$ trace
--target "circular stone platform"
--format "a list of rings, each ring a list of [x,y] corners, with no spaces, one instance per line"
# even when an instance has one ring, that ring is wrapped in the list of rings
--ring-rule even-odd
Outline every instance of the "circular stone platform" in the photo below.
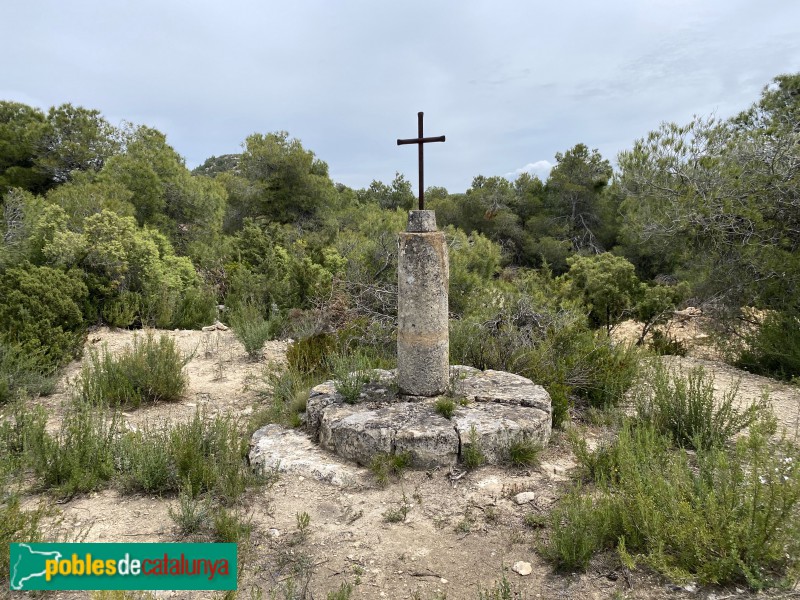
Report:
[[[313,388],[307,403],[306,424],[308,433],[324,449],[362,465],[369,465],[377,454],[409,453],[412,467],[425,468],[454,465],[460,460],[464,448],[474,443],[478,446],[488,464],[504,463],[511,442],[527,439],[543,446],[547,444],[551,431],[551,404],[549,395],[542,387],[521,376],[493,370],[482,371],[469,367],[451,367],[453,374],[449,396],[457,405],[450,420],[437,413],[435,407],[438,397],[428,398],[398,395],[395,371],[371,370],[371,381],[365,385],[358,402],[349,405],[338,392],[334,381],[327,381]],[[256,432],[254,442],[265,437]]]

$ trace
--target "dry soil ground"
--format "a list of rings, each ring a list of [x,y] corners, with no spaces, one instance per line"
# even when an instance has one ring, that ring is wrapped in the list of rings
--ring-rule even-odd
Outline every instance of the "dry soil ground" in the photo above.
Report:
[[[686,591],[647,573],[622,571],[611,557],[597,558],[585,574],[555,574],[535,551],[538,533],[523,524],[527,513],[544,514],[564,489],[572,459],[564,439],[556,434],[537,469],[514,472],[486,466],[453,482],[446,471],[410,472],[384,489],[376,486],[367,470],[358,470],[353,484],[342,489],[299,474],[282,474],[273,485],[249,490],[240,506],[254,526],[240,587],[242,598],[281,597],[289,578],[309,588],[307,598],[324,599],[344,581],[353,584],[352,598],[476,599],[505,575],[520,598],[744,598],[749,594],[735,588]],[[169,331],[184,351],[194,356],[187,365],[190,387],[180,403],[143,408],[125,414],[128,422],[189,419],[200,406],[209,414],[228,413],[245,418],[266,401],[255,392],[264,385],[260,375],[267,364],[279,365],[285,360],[286,342],[268,342],[261,361],[251,362],[230,331]],[[182,541],[167,511],[176,498],[123,495],[113,488],[70,500],[60,505],[62,534],[82,532],[86,542],[163,542]],[[699,364],[714,372],[718,389],[723,390],[740,378],[741,398],[756,399],[768,387],[781,423],[796,435],[800,410],[800,389],[741,372],[719,362],[695,358],[669,359],[681,370]],[[38,400],[49,408],[51,429],[57,428],[80,362],[69,367],[56,395]],[[87,345],[115,352],[131,342],[134,332],[101,329],[91,332]],[[156,597],[197,598],[216,597],[210,592],[156,592]],[[409,508],[405,521],[390,524],[384,515],[405,504]],[[297,514],[305,512],[311,517],[306,539],[297,536]],[[522,577],[509,569],[517,560],[531,563],[532,574]],[[517,506],[512,498],[523,491],[535,492],[534,501]],[[54,501],[48,496],[29,496],[26,505]],[[60,592],[55,598],[83,598],[90,593]]]

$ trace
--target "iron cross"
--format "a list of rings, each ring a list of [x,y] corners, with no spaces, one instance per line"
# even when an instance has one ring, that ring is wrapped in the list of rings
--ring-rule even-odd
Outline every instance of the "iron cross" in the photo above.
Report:
[[[423,137],[423,112],[418,112],[418,138],[412,139],[397,139],[397,145],[418,144],[419,168],[419,210],[424,210],[424,175],[423,152],[423,144],[433,142],[445,142],[445,136],[431,137],[427,138]]]

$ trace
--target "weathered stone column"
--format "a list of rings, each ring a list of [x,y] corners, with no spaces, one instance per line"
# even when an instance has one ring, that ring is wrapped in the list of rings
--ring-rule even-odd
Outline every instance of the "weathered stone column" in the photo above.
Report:
[[[449,266],[446,240],[443,232],[437,231],[434,210],[410,210],[407,231],[399,234],[398,273],[398,383],[401,393],[417,396],[434,396],[445,392],[449,378],[449,347],[448,314]]]

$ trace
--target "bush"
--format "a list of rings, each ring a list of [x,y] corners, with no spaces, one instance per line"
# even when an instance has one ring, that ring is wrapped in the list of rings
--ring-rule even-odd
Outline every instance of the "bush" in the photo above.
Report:
[[[746,337],[745,347],[740,353],[735,362],[741,368],[755,373],[787,380],[800,376],[800,319],[794,314],[774,312],[767,315],[758,329],[753,333]]]
[[[39,440],[30,440],[32,460],[36,474],[42,478],[43,485],[47,488],[51,488],[66,496],[93,491],[106,485],[115,473],[115,433],[117,421],[116,411],[108,414],[104,411],[98,410],[97,406],[80,399],[74,399],[66,411],[61,428],[55,436],[43,431]]]
[[[378,484],[381,486],[387,485],[391,476],[399,478],[402,474],[411,464],[411,455],[407,451],[395,454],[390,454],[380,453],[374,456],[370,464],[370,469],[375,477]]]
[[[112,327],[128,328],[135,323],[138,317],[142,300],[141,295],[135,292],[128,291],[124,291],[106,300],[103,304],[100,311],[100,315],[103,321],[108,325]]]
[[[120,440],[118,456],[119,483],[124,493],[143,492],[149,494],[160,494],[176,490],[179,482],[171,451],[169,429],[165,426],[154,428],[146,426],[139,430],[127,433]]]
[[[435,404],[435,412],[447,419],[451,419],[455,411],[456,405],[453,399],[444,397],[446,398],[438,398]]]
[[[169,336],[161,335],[157,342],[149,331],[142,343],[138,336],[134,337],[133,344],[116,357],[105,351],[101,355],[94,349],[89,354],[87,364],[83,367],[78,386],[82,398],[93,404],[135,408],[144,403],[169,402],[179,400],[189,383],[184,368],[187,361]]]
[[[4,476],[16,472],[26,465],[30,458],[33,451],[40,447],[45,434],[45,429],[47,417],[43,408],[39,406],[26,406],[24,400],[18,399],[8,406],[7,418],[0,420],[0,483],[4,482]]]
[[[138,431],[126,434],[120,441],[117,457],[120,485],[123,492],[134,492],[159,493],[180,492],[195,498],[202,494],[210,494],[223,503],[230,504],[236,501],[255,479],[245,463],[248,446],[247,438],[240,434],[236,422],[229,416],[222,417],[218,416],[207,421],[199,410],[190,422],[176,424],[171,430],[165,426],[151,428],[147,426]]]
[[[473,469],[482,466],[486,461],[475,426],[471,425],[469,435],[468,442],[462,445],[461,455],[464,465],[469,469]]]
[[[585,564],[587,554],[614,544],[629,563],[642,562],[679,581],[691,579],[722,585],[745,583],[753,589],[792,584],[800,572],[800,449],[785,440],[773,445],[768,439],[775,426],[767,416],[751,426],[750,434],[739,438],[733,448],[700,447],[694,455],[671,448],[669,439],[646,424],[625,423],[614,445],[601,451],[607,456],[594,459],[593,472],[599,488],[586,498],[571,498],[552,514],[550,541],[542,551],[555,565]],[[586,469],[585,456],[578,454],[579,460]]]
[[[192,287],[185,291],[177,307],[173,320],[172,327],[182,329],[199,329],[214,322],[217,316],[217,299],[212,290],[200,287]]]
[[[582,398],[592,406],[609,407],[619,403],[638,376],[639,354],[638,348],[616,344],[603,332],[593,332],[588,327],[586,316],[580,307],[558,299],[559,290],[553,289],[546,294],[537,287],[553,285],[553,281],[539,278],[530,296],[509,294],[502,302],[503,308],[495,312],[487,311],[451,323],[450,363],[464,364],[483,369],[498,369],[518,373],[545,387],[553,400],[553,427],[559,427],[568,416],[570,396]]]
[[[269,389],[260,391],[260,396],[269,398],[271,402],[267,407],[254,414],[248,429],[254,431],[267,423],[278,423],[286,426],[297,427],[301,424],[300,413],[304,412],[312,383],[312,379],[306,375],[290,367],[280,372],[270,370],[265,374],[264,379]]]
[[[27,265],[8,269],[0,277],[0,339],[6,344],[18,347],[21,352],[36,356],[44,367],[60,366],[78,356],[82,347],[84,328],[84,322],[81,308],[87,300],[88,291],[77,272],[66,273],[49,267]]]
[[[221,501],[230,504],[238,499],[252,480],[252,476],[244,460],[248,450],[248,440],[239,434],[235,422],[229,417],[216,417],[211,420],[205,420],[199,410],[190,422],[176,425],[170,432],[169,451],[173,463],[177,481],[182,482],[186,490],[194,497],[202,493],[209,492]]]
[[[539,549],[543,556],[551,562],[557,570],[566,571],[586,568],[592,556],[597,552],[612,545],[615,540],[612,536],[614,532],[611,501],[605,497],[594,498],[578,489],[563,497],[549,515],[549,538]]]
[[[639,375],[639,351],[633,346],[615,343],[605,334],[597,333],[592,341],[583,348],[589,351],[573,366],[569,382],[578,396],[586,399],[591,407],[604,408],[616,406],[623,400],[625,392],[632,387]]]
[[[49,395],[54,390],[57,380],[56,372],[52,366],[48,366],[46,361],[41,359],[41,353],[32,353],[23,351],[19,346],[6,343],[0,339],[0,405],[26,395]]]
[[[266,341],[273,338],[279,332],[282,322],[279,313],[275,312],[269,319],[265,319],[262,311],[256,304],[244,304],[232,313],[230,323],[235,335],[243,345],[250,359],[260,359],[263,346]]]
[[[512,467],[529,467],[538,464],[539,457],[542,447],[529,437],[519,436],[511,440],[505,450],[504,460]]]
[[[330,366],[328,357],[336,351],[337,346],[336,339],[332,335],[325,333],[319,333],[309,337],[297,340],[287,349],[287,357],[288,369],[306,375],[311,378],[323,378],[329,375]]]
[[[346,403],[354,404],[359,401],[364,385],[370,381],[370,376],[368,360],[361,354],[357,352],[352,354],[342,354],[336,353],[328,359],[335,383],[336,392],[340,394]]]
[[[664,356],[686,356],[688,351],[686,345],[682,342],[658,330],[653,330],[649,348],[653,352],[657,355]]]
[[[734,406],[739,384],[724,394],[720,402],[715,403],[713,376],[707,375],[702,367],[693,368],[685,378],[674,372],[670,373],[662,362],[657,362],[649,378],[651,389],[641,393],[637,401],[637,414],[640,419],[651,424],[658,431],[670,436],[677,445],[690,448],[706,448],[722,446],[729,438],[751,425],[766,408],[766,399],[752,405],[741,412]]]
[[[168,513],[170,517],[177,526],[180,534],[184,536],[188,536],[197,533],[202,530],[208,521],[210,510],[209,502],[205,499],[194,495],[191,490],[191,486],[188,486],[180,491],[176,508],[168,507]]]
[[[8,585],[6,577],[10,576],[10,543],[34,543],[42,541],[42,534],[40,529],[43,519],[52,515],[52,510],[42,505],[33,510],[23,510],[20,506],[20,499],[16,494],[6,498],[0,498],[0,583],[6,590]]]
[[[250,519],[243,515],[237,510],[228,510],[222,507],[218,507],[214,513],[213,522],[213,538],[216,543],[242,543],[249,540],[253,527]]]

